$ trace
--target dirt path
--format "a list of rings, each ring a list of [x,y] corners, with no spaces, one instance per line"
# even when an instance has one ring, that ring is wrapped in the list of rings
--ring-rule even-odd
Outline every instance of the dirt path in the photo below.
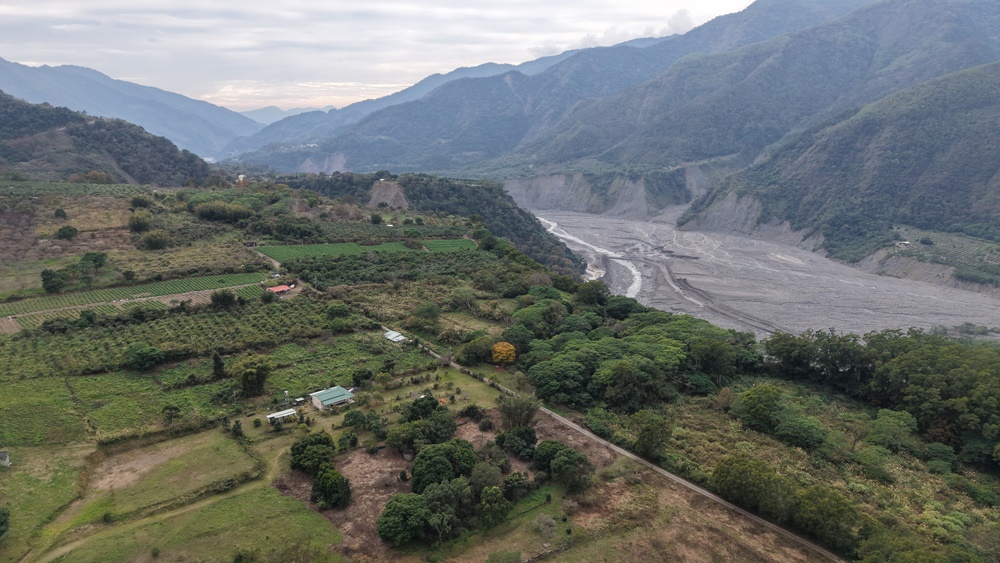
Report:
[[[253,252],[266,260],[271,263],[275,270],[279,270],[281,266],[280,262],[273,258],[259,251],[255,248],[252,248]]]

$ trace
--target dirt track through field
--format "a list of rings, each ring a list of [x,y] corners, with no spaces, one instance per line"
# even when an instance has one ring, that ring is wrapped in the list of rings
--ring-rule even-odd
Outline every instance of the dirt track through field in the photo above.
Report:
[[[989,327],[1000,326],[1000,301],[990,295],[915,281],[874,275],[793,246],[719,233],[680,231],[673,227],[676,212],[653,220],[635,220],[578,213],[547,210],[536,212],[550,231],[588,259],[590,275],[604,278],[614,293],[633,296],[645,305],[704,318],[718,325],[763,335],[778,330],[797,332],[809,329],[864,333],[873,330],[916,327],[927,329],[935,325],[954,326],[968,322]]]

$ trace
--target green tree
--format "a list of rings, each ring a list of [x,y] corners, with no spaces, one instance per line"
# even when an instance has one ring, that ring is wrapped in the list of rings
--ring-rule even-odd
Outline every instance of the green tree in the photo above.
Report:
[[[370,222],[373,224],[380,224],[383,222],[383,218],[378,214],[372,214],[370,217]]]
[[[500,468],[490,462],[482,461],[474,466],[469,477],[469,485],[472,491],[474,497],[479,498],[483,490],[489,487],[499,487],[503,482],[503,477]]]
[[[347,427],[363,428],[367,425],[368,419],[365,413],[360,410],[354,409],[356,410],[351,410],[346,413],[343,420],[343,425]]]
[[[773,431],[780,421],[780,416],[784,408],[785,395],[781,388],[771,383],[762,383],[740,394],[734,409],[737,413],[749,427],[759,431],[768,432]]]
[[[341,452],[345,452],[358,446],[359,439],[358,436],[353,432],[344,432],[338,440],[338,448]]]
[[[160,363],[164,360],[164,356],[163,352],[156,348],[145,343],[135,342],[126,347],[123,352],[122,366],[128,369],[140,371],[146,371],[151,369]]]
[[[456,360],[461,363],[473,365],[485,361],[489,361],[491,357],[494,340],[488,336],[479,336],[468,343],[457,353]]]
[[[231,368],[230,371],[240,382],[241,389],[244,395],[249,397],[258,396],[264,393],[266,382],[268,377],[273,370],[273,364],[266,356],[251,354],[236,362]]]
[[[596,305],[602,305],[606,304],[611,292],[604,283],[599,280],[593,280],[582,283],[577,286],[576,293],[577,298],[581,303]]]
[[[520,394],[510,395],[502,393],[496,398],[496,404],[501,420],[501,427],[506,430],[521,427],[529,427],[533,425],[535,417],[541,405],[541,401],[532,395]]]
[[[213,369],[212,373],[214,379],[221,379],[226,377],[226,372],[224,360],[218,350],[214,350],[212,358],[213,364]]]
[[[506,498],[513,503],[515,503],[531,490],[531,484],[526,473],[518,471],[516,471],[507,475],[503,480],[502,489]]]
[[[456,533],[463,528],[463,522],[467,522],[474,514],[474,500],[468,480],[463,476],[448,481],[429,485],[422,494],[426,501],[431,513],[429,524],[437,535],[437,541],[440,542]]]
[[[491,528],[502,522],[510,511],[512,504],[504,497],[503,492],[498,486],[491,486],[484,489],[480,496],[480,501],[478,509],[480,520],[485,528]]]
[[[437,326],[441,313],[441,309],[436,303],[427,301],[419,305],[413,310],[412,315],[421,326],[430,329]]]
[[[236,305],[238,301],[238,297],[234,291],[227,289],[214,290],[210,295],[210,301],[213,308],[222,309],[230,308]]]
[[[553,478],[565,484],[570,491],[580,491],[586,489],[590,485],[595,469],[586,456],[574,449],[568,448],[557,453],[550,463],[550,471]]]
[[[644,408],[628,418],[628,426],[636,438],[634,448],[635,452],[641,456],[654,461],[658,461],[662,455],[664,448],[669,441],[673,428],[671,417]]]
[[[456,477],[452,464],[446,455],[442,451],[423,448],[418,454],[414,460],[411,483],[411,490],[415,493],[422,493],[430,484],[448,481]]]
[[[3,538],[9,529],[10,517],[10,513],[9,508],[5,507],[0,507],[0,541]]]
[[[327,466],[320,469],[314,480],[310,498],[320,509],[331,508],[345,508],[351,503],[351,489],[349,480],[334,468]]]
[[[780,476],[764,462],[741,455],[727,457],[717,464],[710,479],[710,487],[721,496],[745,508],[779,523],[787,521],[794,505],[794,487],[785,479]]]
[[[553,440],[544,440],[537,445],[533,459],[533,465],[537,471],[551,473],[550,465],[555,456],[570,447],[561,442]]]
[[[66,281],[64,275],[58,271],[50,269],[43,269],[40,275],[43,288],[47,293],[54,293],[60,291],[65,285]]]
[[[75,238],[79,232],[77,228],[67,225],[61,227],[57,230],[55,234],[55,238],[58,239],[69,240]]]
[[[380,537],[394,546],[399,546],[411,541],[425,538],[430,519],[432,514],[425,499],[422,495],[411,493],[403,493],[392,496],[377,521],[376,528]]]
[[[336,448],[332,436],[324,432],[315,432],[302,437],[291,446],[291,468],[301,470],[314,476],[324,464],[328,464],[336,452]]]

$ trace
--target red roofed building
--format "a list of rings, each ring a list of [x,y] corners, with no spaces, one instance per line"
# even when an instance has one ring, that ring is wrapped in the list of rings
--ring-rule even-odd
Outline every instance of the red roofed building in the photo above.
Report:
[[[276,294],[281,295],[286,293],[292,289],[289,285],[280,285],[276,286],[267,288],[269,292],[270,291]]]

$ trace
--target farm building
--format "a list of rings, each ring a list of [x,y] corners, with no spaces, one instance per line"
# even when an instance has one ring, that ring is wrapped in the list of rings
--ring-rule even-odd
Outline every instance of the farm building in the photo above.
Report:
[[[288,293],[293,287],[286,285],[278,285],[280,286],[268,287],[268,291],[272,292],[278,295],[282,295]]]
[[[10,467],[11,463],[8,450],[4,449],[5,450],[0,450],[0,466],[5,467]]]
[[[340,386],[337,386],[310,394],[313,405],[318,409],[323,410],[328,409],[333,406],[344,404],[349,404],[352,400],[354,395],[351,391],[347,390]]]
[[[390,330],[384,334],[385,338],[393,342],[404,342],[408,340],[407,338],[398,332]]]
[[[269,414],[266,417],[269,423],[272,423],[276,421],[283,421],[289,417],[293,417],[297,414],[295,409],[287,409],[285,410]]]

